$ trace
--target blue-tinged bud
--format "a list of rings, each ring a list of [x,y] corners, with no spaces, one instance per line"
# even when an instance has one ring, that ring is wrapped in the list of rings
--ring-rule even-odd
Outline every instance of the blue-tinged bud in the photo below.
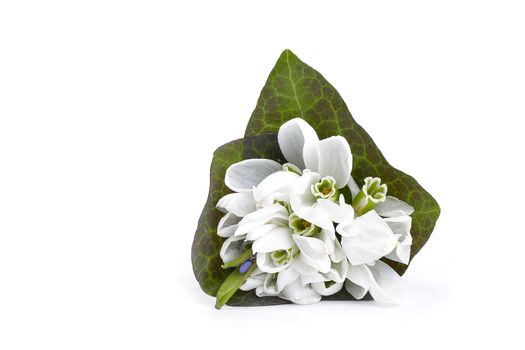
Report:
[[[246,273],[253,263],[251,260],[248,260],[246,261],[240,265],[239,269],[240,273]]]

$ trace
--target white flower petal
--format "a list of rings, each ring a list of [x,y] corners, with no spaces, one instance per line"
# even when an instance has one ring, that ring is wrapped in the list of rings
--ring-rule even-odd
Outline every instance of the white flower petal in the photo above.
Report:
[[[370,293],[376,302],[387,304],[399,304],[404,297],[404,292],[401,277],[387,264],[381,261],[377,261],[374,265],[369,267],[373,278],[370,282]]]
[[[326,287],[326,286],[325,282],[321,282],[319,283],[312,283],[311,285],[314,290],[318,293],[323,296],[327,296],[335,294],[341,290],[343,286],[342,282],[335,283],[330,286],[331,287]]]
[[[322,140],[318,143],[319,165],[318,173],[322,176],[330,175],[335,179],[337,188],[341,188],[347,185],[349,180],[352,167],[352,156],[348,142],[343,136],[335,136]]]
[[[318,273],[315,268],[307,264],[307,263],[304,259],[304,258],[300,253],[295,259],[292,265],[291,264],[291,268],[295,269],[301,276],[310,276]]]
[[[348,281],[345,282],[345,288],[355,299],[359,300],[363,298],[369,290],[370,284],[370,280],[372,279],[372,275],[370,271],[366,265],[353,265],[349,264],[348,271],[347,275]]]
[[[348,274],[349,264],[347,259],[344,259],[337,263],[332,262],[331,268],[329,272],[325,274],[325,277],[329,280],[331,280],[340,283],[340,282],[344,282],[347,277]]]
[[[357,300],[361,299],[365,296],[368,291],[368,290],[358,285],[347,279],[344,284],[345,285],[345,289]]]
[[[280,272],[288,268],[288,267],[291,263],[291,262],[281,265],[275,264],[270,255],[272,253],[257,253],[256,257],[256,261],[258,268],[262,271],[266,273],[275,273]]]
[[[290,203],[293,211],[295,212],[299,211],[304,207],[312,207],[316,203],[316,199],[311,190],[311,186],[316,183],[320,180],[320,174],[313,172],[304,172],[301,176],[292,186],[290,192]]]
[[[318,235],[317,237],[325,244],[325,249],[327,253],[330,257],[334,255],[335,247],[335,241],[337,241],[336,237],[334,232],[330,232],[326,230],[322,230]]]
[[[263,236],[255,241],[252,246],[253,253],[263,253],[272,252],[278,250],[285,250],[290,248],[294,246],[294,242],[292,238],[292,230],[288,228],[282,227],[278,227],[268,232]]]
[[[313,172],[318,172],[319,167],[319,163],[318,142],[316,142],[306,143],[303,149],[303,157],[305,165],[305,169],[308,169]]]
[[[220,255],[224,263],[227,263],[234,260],[242,254],[246,250],[244,241],[245,237],[243,236],[231,236],[223,242],[223,245],[221,246]]]
[[[293,182],[299,178],[299,175],[295,173],[287,171],[278,171],[270,175],[260,182],[257,187],[254,188],[253,192],[253,196],[256,202],[261,202],[267,197],[277,192],[284,193],[289,193],[289,188]]]
[[[250,276],[249,276],[245,282],[240,288],[241,290],[245,291],[249,291],[262,286],[266,276],[266,274],[261,271],[257,268],[256,267]]]
[[[321,300],[321,295],[315,291],[308,285],[303,286],[298,278],[295,282],[289,285],[283,289],[280,296],[285,299],[297,304],[310,304],[318,302]]]
[[[277,277],[277,281],[276,283],[278,290],[282,290],[287,286],[291,284],[296,281],[299,277],[299,274],[293,269],[288,268],[279,273]]]
[[[300,251],[304,262],[311,266],[321,273],[325,273],[329,271],[331,265],[331,261],[327,252],[324,242],[316,238],[312,237],[306,237],[294,234],[293,239]]]
[[[319,283],[324,282],[328,280],[324,275],[318,272],[314,272],[306,275],[300,274],[301,283],[304,285],[315,283]]]
[[[229,212],[220,219],[217,230],[217,234],[221,237],[225,237],[226,238],[232,236],[237,228],[237,225],[241,218],[237,216],[230,212]]]
[[[266,274],[262,286],[256,288],[256,295],[260,297],[267,296],[277,296],[280,292],[277,287],[276,283],[277,279],[275,274]]]
[[[344,196],[341,193],[339,200],[339,204],[331,200],[325,199],[318,199],[317,201],[321,209],[326,212],[332,221],[339,223],[345,221],[349,221],[353,220],[354,216],[354,211],[353,207],[345,202]]]
[[[394,217],[410,215],[414,212],[414,208],[407,203],[401,200],[391,196],[387,196],[384,202],[378,204],[374,209],[380,216],[387,217]]]
[[[352,195],[352,199],[354,199],[356,195],[360,192],[361,189],[355,181],[352,176],[350,176],[348,182],[348,186]]]
[[[285,208],[278,204],[276,204],[269,207],[266,207],[255,211],[245,216],[238,224],[238,226],[235,232],[235,235],[243,235],[252,231],[265,224],[271,223],[276,224],[288,225],[288,214]]]
[[[397,241],[396,237],[386,222],[373,210],[355,219],[351,222],[344,222],[338,225],[337,232],[342,235],[341,243],[350,263],[354,265],[358,265],[375,261],[384,256],[393,250]]]
[[[401,216],[389,218],[384,219],[393,231],[397,238],[397,244],[395,249],[390,253],[386,257],[392,260],[407,264],[409,263],[411,246],[412,244],[412,237],[410,232],[412,220],[410,216]]]
[[[258,227],[247,233],[246,237],[246,241],[254,241],[258,239],[263,236],[270,231],[280,226],[270,223],[272,224],[264,224]]]
[[[230,212],[234,214],[239,217],[247,215],[256,210],[256,205],[251,192],[246,192],[242,193],[233,193],[223,196],[218,202],[216,208],[224,212]]]
[[[282,169],[282,165],[275,161],[267,159],[249,159],[233,164],[226,170],[225,179],[225,185],[235,192],[249,192],[264,179],[271,174]]]
[[[295,212],[296,215],[305,220],[316,226],[321,228],[329,233],[331,238],[335,240],[335,231],[334,226],[332,221],[326,212],[322,210],[319,206],[316,205],[312,207],[302,207],[298,208]]]
[[[297,166],[301,169],[305,169],[305,164],[303,158],[303,149],[305,144],[315,143],[319,140],[315,131],[307,122],[300,118],[296,118],[283,123],[278,132],[278,142],[281,150],[287,161]]]

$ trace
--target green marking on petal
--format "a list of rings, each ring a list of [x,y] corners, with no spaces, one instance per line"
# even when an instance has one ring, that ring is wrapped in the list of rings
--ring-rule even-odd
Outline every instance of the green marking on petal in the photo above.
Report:
[[[320,228],[301,218],[295,213],[291,213],[289,217],[289,227],[294,230],[294,233],[299,235],[306,236],[311,236],[320,232],[321,230]]]
[[[285,208],[289,215],[290,213],[291,215],[292,211],[290,203],[283,201],[279,200],[275,200],[275,203],[279,204]]]
[[[278,265],[284,265],[288,263],[294,259],[297,255],[298,251],[297,247],[293,247],[285,250],[278,250],[271,253],[271,257],[274,263]]]
[[[377,204],[385,201],[387,193],[387,184],[381,184],[381,179],[377,177],[367,177],[364,181],[365,183],[362,188],[360,192],[355,196],[353,203],[353,207],[357,216],[360,216],[375,208]]]
[[[324,199],[337,200],[338,194],[338,190],[336,186],[336,183],[334,178],[330,176],[325,176],[317,183],[312,185],[311,190],[313,195],[318,199]]]

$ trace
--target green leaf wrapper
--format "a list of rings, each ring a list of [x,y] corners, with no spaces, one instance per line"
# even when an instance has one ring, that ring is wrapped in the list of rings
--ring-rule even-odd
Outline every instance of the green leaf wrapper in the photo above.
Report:
[[[192,261],[195,275],[201,287],[207,294],[215,296],[220,285],[232,271],[221,269],[222,262],[219,256],[220,248],[224,239],[217,235],[217,225],[223,214],[215,209],[215,205],[222,196],[231,192],[224,184],[225,171],[232,163],[251,158],[266,158],[275,160],[281,163],[285,162],[278,145],[276,132],[283,123],[296,117],[301,117],[315,129],[320,139],[336,135],[340,135],[346,138],[350,144],[353,157],[352,176],[361,186],[366,176],[381,177],[382,183],[388,184],[388,194],[396,197],[412,205],[415,209],[411,232],[413,239],[411,251],[411,261],[427,241],[433,230],[440,213],[439,205],[429,193],[422,188],[414,178],[396,169],[389,164],[366,131],[356,123],[338,92],[326,81],[322,75],[301,61],[288,49],[281,54],[262,91],[246,130],[244,139],[233,141],[220,147],[215,151],[211,167],[210,190],[208,199],[200,218],[192,249]],[[253,306],[282,304],[288,302],[276,297],[257,297],[254,292],[245,292],[238,290],[226,304],[237,306]],[[323,300],[355,300],[344,288],[338,294],[323,298]],[[400,274],[404,274],[407,265],[383,259]]]

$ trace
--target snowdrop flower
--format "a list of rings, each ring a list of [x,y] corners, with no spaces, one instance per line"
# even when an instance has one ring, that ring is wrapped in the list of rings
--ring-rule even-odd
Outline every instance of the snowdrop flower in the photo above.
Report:
[[[399,304],[403,297],[403,291],[401,278],[390,266],[379,259],[383,257],[407,264],[409,261],[412,238],[410,234],[412,207],[406,203],[396,198],[386,196],[386,188],[382,189],[378,178],[367,178],[361,191],[354,199],[354,209],[363,213],[352,221],[343,221],[337,227],[337,232],[342,235],[341,244],[350,263],[345,287],[349,293],[357,299],[361,299],[368,291],[377,302],[388,304]]]
[[[288,162],[283,165],[269,159],[249,159],[231,165],[225,173],[225,183],[233,192],[220,199],[216,207],[225,214],[217,226],[217,235],[226,238],[219,252],[225,267],[238,267],[240,274],[251,272],[240,286],[241,290],[254,290],[258,296],[277,296],[301,305],[316,302],[323,296],[335,294],[345,286],[348,292],[359,299],[369,292],[377,301],[389,303],[398,301],[400,276],[380,259],[385,257],[408,264],[412,240],[410,233],[412,208],[408,204],[386,195],[388,187],[378,178],[368,177],[360,189],[351,176],[352,156],[348,142],[341,135],[320,140],[311,126],[299,117],[284,123],[279,130],[278,141],[282,152]],[[348,187],[352,195],[351,204],[346,203],[343,193]]]

